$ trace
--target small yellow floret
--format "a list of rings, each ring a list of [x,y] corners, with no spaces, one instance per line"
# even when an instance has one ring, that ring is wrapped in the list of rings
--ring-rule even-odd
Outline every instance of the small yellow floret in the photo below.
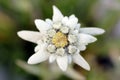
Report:
[[[68,41],[66,35],[60,32],[58,32],[53,36],[52,41],[52,43],[57,47],[65,47],[68,43]]]

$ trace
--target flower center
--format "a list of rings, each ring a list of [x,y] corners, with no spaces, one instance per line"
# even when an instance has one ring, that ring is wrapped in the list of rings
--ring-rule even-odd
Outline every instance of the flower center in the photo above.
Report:
[[[52,41],[52,43],[57,47],[65,47],[68,43],[67,36],[64,34],[60,32],[58,32],[53,36]]]

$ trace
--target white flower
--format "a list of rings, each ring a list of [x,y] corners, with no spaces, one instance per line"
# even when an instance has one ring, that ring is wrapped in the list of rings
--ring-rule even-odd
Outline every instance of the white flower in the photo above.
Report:
[[[58,48],[56,52],[56,55],[63,56],[64,56],[65,52],[65,49],[63,48]]]
[[[53,37],[56,33],[57,32],[53,29],[50,29],[50,31],[49,29],[47,33],[49,37]]]
[[[76,35],[70,35],[72,34],[68,35],[68,40],[70,43],[74,43],[77,42],[77,38]]]
[[[66,15],[65,18],[57,7],[53,6],[53,15],[52,19],[53,20],[47,19],[44,21],[40,19],[36,19],[35,22],[36,26],[39,31],[20,31],[18,32],[18,36],[25,40],[38,44],[37,45],[35,48],[35,54],[34,54],[29,58],[28,63],[31,64],[36,64],[46,60],[49,59],[50,64],[56,60],[58,65],[59,66],[61,70],[65,71],[67,69],[68,63],[72,63],[70,62],[72,61],[82,67],[87,70],[90,70],[90,66],[89,65],[79,53],[84,50],[86,49],[86,45],[88,45],[88,44],[96,41],[97,39],[91,35],[99,35],[104,33],[105,32],[103,29],[97,28],[82,28],[80,27],[80,23],[78,23],[78,19],[74,16],[76,15],[72,15],[68,17]]]
[[[67,33],[69,32],[69,28],[67,27],[61,27],[60,30],[61,32],[66,34]]]
[[[50,46],[49,44],[47,48],[48,52],[52,52],[50,53],[55,52],[56,47],[54,45],[50,44]]]
[[[78,49],[74,46],[70,45],[68,47],[68,52],[71,53],[71,54],[76,52],[77,50]]]

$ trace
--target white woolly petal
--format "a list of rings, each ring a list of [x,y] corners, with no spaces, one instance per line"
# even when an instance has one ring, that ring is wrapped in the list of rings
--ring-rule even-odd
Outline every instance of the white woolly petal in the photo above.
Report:
[[[55,61],[56,57],[56,55],[55,54],[51,54],[49,58],[49,62],[51,63]]]
[[[46,19],[45,22],[51,25],[53,25],[53,23],[51,19]]]
[[[90,70],[90,66],[89,65],[83,57],[78,53],[77,53],[73,55],[73,62],[77,64],[83,68],[89,71]]]
[[[76,30],[79,30],[81,26],[81,24],[77,24],[75,27]]]
[[[57,63],[60,68],[62,71],[66,71],[68,64],[68,59],[67,55],[63,56],[57,56]]]
[[[68,63],[71,64],[72,60],[72,59],[71,55],[68,55]]]
[[[104,33],[106,31],[104,29],[91,27],[92,28],[80,28],[80,32],[83,33],[89,34],[92,35],[99,35]]]
[[[37,29],[42,33],[46,33],[47,30],[51,28],[51,26],[47,23],[44,21],[40,19],[36,19],[35,22]]]
[[[63,19],[63,15],[59,9],[55,6],[53,6],[53,15],[52,19],[53,17],[53,22],[58,22],[62,20]]]
[[[79,36],[79,43],[82,44],[88,45],[86,44],[90,43],[95,42],[97,39],[94,37],[90,35],[86,34],[84,34],[80,33]]]
[[[78,22],[78,19],[73,15],[72,14],[69,18],[68,23],[67,21],[67,26],[68,26],[72,29],[74,29],[76,26]]]
[[[78,35],[79,33],[79,32],[76,28],[75,30],[71,30],[70,33],[72,33],[74,35]]]
[[[69,15],[69,19],[76,18],[74,14],[73,13],[70,17]]]
[[[35,43],[37,43],[38,40],[42,39],[43,35],[39,32],[31,31],[23,31],[25,30],[17,32],[17,35],[21,38],[28,41]]]
[[[65,16],[62,20],[62,24],[66,26],[67,26],[68,19],[69,18]]]
[[[78,44],[78,48],[81,52],[82,51],[86,50],[86,46],[84,45]]]
[[[35,64],[39,63],[48,59],[49,55],[50,54],[46,52],[45,47],[46,49],[46,44],[41,44],[39,51],[31,56],[28,60],[28,64]]]
[[[39,46],[38,44],[34,49],[35,52],[38,52],[41,48],[40,44]]]
[[[36,64],[44,61],[48,59],[49,55],[49,54],[43,51],[39,50],[39,51],[31,56],[28,60],[28,64]]]

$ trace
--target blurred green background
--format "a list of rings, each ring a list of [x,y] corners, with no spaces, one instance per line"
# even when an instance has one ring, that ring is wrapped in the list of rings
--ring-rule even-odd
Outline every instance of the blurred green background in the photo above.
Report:
[[[120,0],[0,0],[0,80],[120,80],[120,56],[119,58],[120,52]],[[37,65],[29,65],[26,63],[28,58],[34,53],[34,47],[37,45],[28,42],[21,39],[17,36],[17,31],[24,30],[37,30],[34,23],[34,20],[39,18],[44,20],[47,18],[51,18],[52,16],[52,5],[56,5],[62,12],[64,15],[68,16],[72,14],[75,14],[77,18],[78,17],[79,21],[82,25],[82,27],[97,27],[102,28],[106,30],[106,32],[104,35],[96,36],[98,39],[98,41],[87,46],[87,50],[83,52],[82,53],[82,54],[91,66],[91,71],[88,71],[84,70],[80,67],[75,64],[73,64],[72,68],[69,72],[65,72],[59,71],[55,68],[52,70],[49,69],[50,66],[47,61]]]

